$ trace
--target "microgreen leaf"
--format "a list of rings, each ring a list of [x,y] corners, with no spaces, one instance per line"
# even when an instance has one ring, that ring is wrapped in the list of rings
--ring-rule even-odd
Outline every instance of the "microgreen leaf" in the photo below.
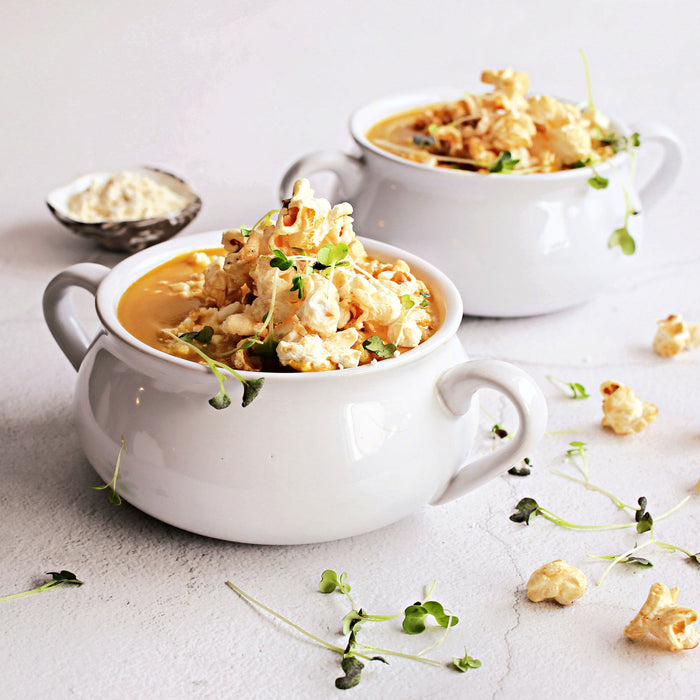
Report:
[[[407,293],[400,296],[400,300],[403,308],[408,310],[415,306],[416,302],[412,299],[410,294]]]
[[[569,443],[570,447],[567,451],[567,456],[577,456],[584,457],[587,450],[587,443],[580,441],[573,441]]]
[[[452,664],[455,669],[461,672],[465,672],[470,669],[475,669],[481,667],[482,664],[480,660],[474,658],[468,655],[466,648],[465,649],[465,654],[463,658],[453,657]]]
[[[343,656],[341,663],[341,668],[345,675],[335,680],[335,687],[339,689],[349,689],[358,685],[361,679],[361,675],[364,665],[359,659],[351,655]]]
[[[520,500],[516,506],[515,512],[510,516],[510,520],[514,522],[522,522],[528,525],[533,517],[539,514],[539,506],[534,499],[527,497]]]
[[[517,164],[520,162],[520,159],[513,158],[510,151],[503,151],[493,163],[489,165],[488,169],[489,173],[505,173],[512,172]]]
[[[257,397],[261,390],[264,383],[264,378],[258,378],[260,379],[243,380],[243,393],[241,406],[245,408]]]
[[[276,356],[276,349],[279,343],[279,342],[275,340],[272,332],[268,331],[267,338],[263,341],[253,342],[251,349],[251,354],[259,356],[272,357]]]
[[[511,467],[508,471],[509,474],[519,476],[526,476],[531,474],[531,470],[530,467],[532,466],[529,458],[525,457],[521,462],[521,467],[515,466]]]
[[[273,256],[269,263],[271,267],[275,268],[279,268],[281,271],[285,271],[289,269],[294,266],[294,262],[286,256],[286,254],[282,251],[277,249],[273,249],[272,252]]]
[[[340,578],[334,570],[327,569],[322,573],[320,582],[319,583],[319,590],[323,593],[332,593],[338,588],[340,592],[345,594],[351,591],[351,586],[346,583],[347,576],[346,572],[341,573]]]
[[[629,556],[624,559],[620,562],[641,567],[648,568],[653,568],[653,563],[647,559],[639,557]]]
[[[342,618],[342,631],[343,635],[346,635],[360,627],[365,618],[362,613],[362,610],[358,611],[353,609]]]
[[[491,429],[491,433],[496,437],[503,439],[509,437],[508,431],[498,424],[494,424]]]
[[[205,348],[208,346],[212,339],[214,332],[212,326],[205,325],[198,331],[194,331],[182,334],[178,338],[187,343],[197,342]]]
[[[632,148],[636,148],[640,147],[641,143],[641,138],[639,132],[633,132],[628,139],[628,143]]]
[[[425,619],[428,615],[432,616],[440,626],[445,628],[455,626],[459,621],[457,617],[446,613],[442,605],[436,601],[425,601],[423,604],[419,602],[406,608],[404,612],[404,619],[402,625],[403,629],[409,634],[418,634],[423,632],[426,628]]]
[[[209,405],[218,410],[221,410],[227,408],[231,405],[231,400],[222,383],[221,387],[219,392],[208,400]],[[245,394],[245,387],[244,392]]]
[[[326,244],[320,248],[317,254],[317,261],[327,267],[337,264],[347,256],[349,250],[347,244],[343,243],[339,243],[336,245]]]
[[[362,347],[370,352],[374,353],[378,357],[385,359],[394,357],[396,350],[396,345],[389,343],[385,344],[379,336],[373,335],[368,338],[362,343]]]
[[[435,138],[432,136],[427,136],[420,134],[414,134],[412,139],[414,145],[423,147],[435,145]],[[437,125],[430,125],[436,127],[432,129],[433,133],[437,128]]]
[[[241,226],[239,229],[240,232],[243,236],[245,238],[249,237],[252,230],[251,228],[245,226]]]
[[[613,248],[619,246],[624,255],[633,255],[636,249],[636,243],[626,227],[622,227],[614,230],[608,241],[608,247]]]
[[[546,379],[548,379],[557,386],[563,389],[563,387],[567,387],[571,393],[570,398],[578,400],[587,398],[590,396],[586,391],[584,386],[577,382],[568,382],[548,374]]]
[[[294,276],[292,280],[292,285],[289,291],[296,291],[299,299],[303,298],[304,291],[303,286],[303,278],[301,274],[297,273]]]
[[[689,558],[695,562],[695,563],[700,564],[700,552],[696,553],[689,556]]]
[[[635,512],[635,521],[637,522],[636,529],[639,534],[652,530],[653,525],[653,517],[646,511],[647,499],[643,496],[638,499],[639,508]]]
[[[606,189],[609,184],[609,179],[604,177],[600,175],[594,171],[594,175],[588,179],[588,183],[592,188],[597,189]]]

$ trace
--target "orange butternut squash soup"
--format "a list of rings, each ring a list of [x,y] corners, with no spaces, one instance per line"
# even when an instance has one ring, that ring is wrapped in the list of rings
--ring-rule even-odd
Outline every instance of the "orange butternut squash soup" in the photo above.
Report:
[[[199,362],[215,361],[237,370],[270,371],[318,371],[347,368],[391,358],[420,344],[436,331],[441,321],[439,308],[425,283],[415,277],[405,260],[389,262],[370,258],[352,230],[351,205],[343,203],[332,207],[325,199],[316,198],[306,179],[296,182],[292,196],[279,211],[270,212],[252,227],[242,227],[222,233],[222,248],[187,252],[145,274],[125,291],[118,306],[118,317],[125,329],[141,341],[164,352]]]

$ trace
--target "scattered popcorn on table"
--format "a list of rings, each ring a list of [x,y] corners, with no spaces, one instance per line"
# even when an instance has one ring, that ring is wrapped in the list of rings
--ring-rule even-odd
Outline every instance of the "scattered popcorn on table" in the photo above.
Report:
[[[616,434],[628,434],[640,431],[650,423],[657,419],[658,409],[654,404],[643,401],[633,393],[629,386],[610,381],[606,381],[601,385],[600,390],[604,397],[602,405],[604,416],[602,420],[602,426],[611,428]]]
[[[647,599],[640,611],[632,621],[625,627],[624,635],[633,640],[640,640],[648,634],[651,634],[667,645],[669,650],[676,651],[695,648],[700,640],[700,636],[692,625],[698,618],[698,613],[693,609],[676,605],[679,592],[678,586],[670,589],[662,583],[657,583],[652,585]]]
[[[582,596],[587,588],[587,580],[585,575],[581,570],[559,559],[542,566],[533,573],[527,583],[527,596],[533,603],[551,599],[562,605],[569,605]]]
[[[671,357],[685,350],[689,350],[700,345],[700,323],[692,323],[684,321],[680,315],[672,314],[664,320],[657,322],[658,327],[653,342],[654,350],[663,357]]]

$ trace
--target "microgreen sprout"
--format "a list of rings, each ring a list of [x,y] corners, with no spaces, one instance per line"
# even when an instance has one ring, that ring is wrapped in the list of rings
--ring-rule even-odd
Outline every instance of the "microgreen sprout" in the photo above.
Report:
[[[51,580],[41,585],[29,590],[18,593],[0,597],[0,602],[27,596],[36,593],[42,592],[61,585],[66,584],[81,586],[83,581],[78,580],[75,574],[66,570],[57,571],[47,572],[47,575],[51,575]]]
[[[636,531],[641,534],[651,530],[653,526],[653,517],[646,511],[647,501],[646,497],[643,496],[638,499],[639,508],[635,511]]]
[[[512,437],[505,428],[503,428],[500,424],[496,423],[492,427],[490,432],[495,438],[504,439]]]
[[[591,558],[607,559],[612,561],[597,582],[597,586],[601,584],[613,567],[619,563],[635,563],[641,566],[649,567],[653,566],[648,560],[639,558],[635,556],[640,550],[651,545],[655,545],[661,549],[682,553],[694,563],[700,564],[700,552],[695,554],[679,546],[657,540],[654,534],[654,523],[650,516],[646,521],[646,498],[639,498],[640,506],[638,512],[643,511],[637,524],[645,522],[644,530],[637,527],[639,533],[650,532],[649,539],[640,545],[635,544],[633,548],[619,555],[587,555]],[[690,497],[688,496],[672,509],[657,519],[657,522],[666,517],[686,503]]]
[[[448,628],[457,624],[459,620],[456,616],[446,613],[442,605],[438,602],[429,600],[422,603],[418,602],[407,607],[404,612],[404,619],[402,624],[403,630],[409,634],[419,634],[426,630],[425,620],[429,615],[433,617],[438,624],[444,628]]]
[[[351,587],[347,582],[347,572],[342,572],[339,577],[335,571],[328,569],[323,572],[319,584],[319,589],[322,593],[327,594],[334,592],[337,589],[345,595],[349,594]]]
[[[228,365],[212,358],[195,344],[196,334],[190,339],[186,338],[191,334],[185,334],[179,337],[166,330],[168,335],[191,348],[205,361],[219,383],[220,391],[208,401],[213,408],[218,410],[226,408],[231,405],[231,400],[225,388],[224,384],[226,377],[220,372],[219,368],[228,372],[243,385],[242,407],[247,407],[258,395],[264,383],[264,378],[248,380]],[[210,331],[206,331],[205,337],[211,338]],[[206,329],[211,327],[205,326],[200,333]],[[208,345],[208,341],[202,345]]]
[[[632,255],[636,250],[636,242],[629,232],[628,226],[630,217],[639,213],[632,204],[629,189],[622,183],[621,178],[616,168],[611,164],[616,176],[620,182],[624,197],[625,203],[625,210],[623,226],[613,231],[608,241],[608,247],[613,248],[619,246],[623,254],[628,255]],[[636,160],[636,154],[634,150],[641,145],[641,140],[638,132],[634,132],[629,138],[625,139],[626,149],[630,156],[631,161],[630,176],[630,182],[634,181],[634,175]]]
[[[434,146],[436,142],[434,137],[430,135],[426,136],[421,134],[413,134],[413,144],[417,146],[424,147]],[[437,129],[437,125],[430,125],[434,127],[433,132]]]
[[[104,485],[89,487],[94,490],[102,490],[109,489],[109,501],[115,505],[121,505],[122,500],[116,490],[117,480],[119,473],[121,459],[123,451],[128,453],[128,451],[123,433],[121,436],[121,446],[119,450],[113,475],[112,479]]]
[[[299,299],[303,298],[304,293],[303,280],[303,276],[298,273],[294,275],[292,281],[292,285],[289,291],[296,291]]]
[[[269,211],[258,220],[252,227],[242,226],[238,229],[244,238],[248,238],[252,232],[262,225],[263,227],[269,225],[271,222],[272,217],[280,211],[279,209],[274,209]]]
[[[526,456],[521,462],[519,468],[518,466],[514,466],[507,470],[509,474],[522,477],[527,476],[531,474],[531,469],[532,465],[530,459]]]
[[[502,151],[495,161],[488,166],[488,173],[508,173],[512,172],[521,159],[513,158],[510,151]]]
[[[378,357],[384,359],[388,359],[394,357],[396,350],[396,345],[391,343],[384,343],[382,339],[377,335],[373,335],[368,338],[362,343],[362,347],[366,350],[373,353]]]
[[[282,271],[286,271],[292,267],[296,268],[293,261],[282,251],[278,249],[273,249],[272,252],[273,256],[269,263],[271,267],[280,269]]]
[[[589,558],[607,560],[615,561],[619,563],[631,565],[643,568],[653,568],[653,563],[647,559],[633,556],[627,556],[621,559],[619,555],[588,555]]]
[[[592,188],[597,189],[606,189],[609,184],[609,179],[604,177],[595,171],[593,165],[590,165],[591,171],[593,172],[593,176],[588,179],[588,183]]]
[[[540,516],[559,526],[567,529],[582,530],[603,530],[624,529],[634,527],[636,523],[627,523],[604,525],[592,525],[576,524],[557,515],[551,511],[542,507],[533,498],[527,497],[521,499],[515,507],[515,512],[511,514],[510,518],[513,522],[529,524],[535,516]]]
[[[363,608],[356,608],[349,595],[351,588],[347,581],[347,573],[343,572],[339,576],[334,570],[328,569],[322,573],[318,588],[322,593],[329,594],[338,591],[347,597],[353,608],[342,619],[342,634],[349,636],[345,647],[338,646],[320,638],[252,597],[230,581],[226,581],[226,585],[251,604],[260,608],[325,648],[340,655],[342,675],[335,680],[335,686],[340,689],[355,687],[360,681],[364,665],[363,661],[376,661],[388,664],[385,655],[400,657],[435,666],[443,666],[442,662],[423,655],[442,642],[451,628],[458,623],[457,617],[446,611],[441,604],[430,599],[437,583],[426,590],[425,599],[406,608],[403,614],[383,615],[368,614]],[[445,632],[439,640],[417,654],[410,654],[369,645],[358,640],[357,635],[364,622],[382,622],[404,617],[403,628],[408,634],[418,634],[426,629],[425,620],[428,616],[434,618],[437,624],[445,628]],[[461,671],[471,668],[477,668],[481,665],[478,660],[468,656],[465,648],[465,658],[452,660],[454,667]]]
[[[583,49],[579,49],[579,53],[581,57],[583,63],[588,99],[588,109],[591,110],[595,109],[593,100],[592,85],[589,66],[588,62],[587,57]]]
[[[465,672],[471,669],[475,669],[481,667],[482,663],[481,661],[468,655],[466,648],[465,649],[465,653],[463,658],[454,657],[452,661],[452,666],[460,672]]]
[[[547,379],[553,384],[564,391],[570,398],[578,400],[584,399],[590,396],[583,385],[577,382],[568,382],[551,375],[547,375]],[[567,386],[571,394],[563,388]]]

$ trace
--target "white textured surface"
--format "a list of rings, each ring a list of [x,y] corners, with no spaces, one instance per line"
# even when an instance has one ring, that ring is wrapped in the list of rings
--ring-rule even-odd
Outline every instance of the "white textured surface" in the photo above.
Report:
[[[110,505],[79,448],[70,420],[74,373],[44,327],[39,304],[44,286],[55,273],[76,261],[93,260],[112,265],[120,258],[68,233],[52,220],[42,201],[47,191],[86,171],[140,162],[165,167],[192,180],[205,205],[191,232],[248,223],[273,205],[278,178],[289,163],[305,151],[345,146],[348,111],[376,95],[429,85],[471,83],[482,68],[511,65],[531,73],[535,90],[583,96],[578,46],[588,51],[598,106],[626,121],[659,120],[681,135],[691,156],[698,150],[695,30],[700,14],[693,2],[587,2],[395,3],[167,2],[102,4],[70,2],[3,2],[3,26],[0,242],[3,401],[0,405],[0,595],[18,592],[45,580],[43,572],[67,567],[87,582],[79,589],[65,587],[0,604],[2,697],[159,698],[322,698],[343,695],[333,687],[339,660],[247,605],[223,584],[226,578],[324,637],[336,641],[345,602],[316,592],[318,577],[325,567],[348,571],[356,601],[373,612],[395,612],[422,596],[422,586],[438,579],[436,597],[462,617],[459,625],[432,655],[446,661],[468,649],[484,666],[465,675],[395,659],[390,666],[368,665],[353,698],[612,697],[643,691],[647,697],[692,696],[700,691],[698,650],[672,654],[649,642],[630,643],[621,634],[656,580],[681,587],[680,604],[700,608],[700,569],[676,554],[646,548],[653,570],[616,568],[599,588],[594,585],[605,565],[585,555],[618,553],[634,544],[632,531],[574,533],[537,519],[529,528],[508,521],[512,506],[526,494],[574,521],[604,523],[624,520],[607,499],[553,475],[571,439],[588,442],[592,480],[631,502],[645,494],[656,516],[691,492],[700,475],[700,351],[664,361],[649,349],[656,320],[674,312],[700,322],[700,246],[697,235],[697,169],[690,163],[677,187],[647,219],[648,245],[640,251],[634,274],[585,307],[538,319],[464,321],[460,336],[471,354],[512,360],[532,373],[549,397],[552,430],[532,457],[534,473],[525,479],[505,475],[471,495],[363,537],[313,546],[263,548],[209,540],[161,524],[130,507]],[[620,437],[601,431],[597,386],[607,378],[622,381],[659,406],[659,419],[640,435]],[[528,603],[523,590],[531,570],[558,556],[582,568],[590,579],[589,593],[570,608]],[[656,527],[659,538],[700,551],[700,496]],[[389,628],[365,626],[360,637],[415,652],[428,644]],[[547,374],[582,382],[595,396],[580,402],[568,400],[545,379]]]

